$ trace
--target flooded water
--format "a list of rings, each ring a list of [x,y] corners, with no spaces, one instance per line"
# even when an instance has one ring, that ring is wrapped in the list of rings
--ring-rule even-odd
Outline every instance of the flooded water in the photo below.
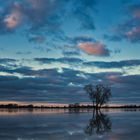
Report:
[[[48,109],[40,110],[42,109],[30,110],[22,110],[14,109],[16,110],[0,109],[0,140],[140,140],[140,110],[122,110],[118,109],[102,110],[100,112],[89,110],[78,110]]]

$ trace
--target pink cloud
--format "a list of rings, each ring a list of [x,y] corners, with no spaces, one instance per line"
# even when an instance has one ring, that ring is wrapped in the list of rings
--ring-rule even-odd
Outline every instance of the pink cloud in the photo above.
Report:
[[[5,26],[9,29],[14,29],[22,23],[23,15],[23,13],[22,13],[20,5],[17,3],[15,3],[11,11],[4,19]]]
[[[140,26],[132,28],[132,30],[130,30],[130,31],[126,33],[126,37],[129,39],[134,40],[132,39],[140,36]]]
[[[99,42],[94,43],[88,42],[84,42],[86,43],[79,43],[78,47],[83,51],[90,55],[103,56],[109,56],[110,55],[110,51],[107,49],[105,45]]]
[[[119,82],[120,81],[119,76],[120,75],[108,75],[107,78],[109,80],[112,82]]]
[[[135,43],[140,41],[140,5],[134,5],[132,6],[127,7],[129,8],[129,19],[126,20],[117,26],[118,27],[114,29],[115,35],[111,37],[115,37],[121,39],[126,39],[131,42]]]
[[[130,29],[124,33],[125,37],[129,40],[133,42],[138,41],[139,41],[140,37],[140,26],[139,22],[140,18],[140,6],[132,6],[131,11],[130,15],[131,13],[131,20],[130,21],[132,22],[128,22],[128,26],[127,24],[128,28],[130,26]],[[133,27],[132,27],[129,25],[133,25]]]

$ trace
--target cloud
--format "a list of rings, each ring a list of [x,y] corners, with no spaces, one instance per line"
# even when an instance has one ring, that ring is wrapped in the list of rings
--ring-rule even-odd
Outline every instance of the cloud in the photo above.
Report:
[[[93,15],[92,13],[94,8],[95,2],[92,0],[81,0],[78,4],[76,0],[72,0],[68,2],[64,0],[56,1],[58,0],[23,0],[19,1],[15,0],[11,0],[8,2],[0,2],[4,5],[2,5],[2,10],[0,13],[0,35],[12,33],[15,31],[21,31],[17,29],[20,29],[25,31],[25,35],[28,39],[29,41],[34,42],[38,41],[37,42],[41,43],[45,41],[48,43],[53,41],[57,38],[58,41],[63,40],[65,32],[64,31],[62,27],[65,23],[66,19],[70,16],[73,20],[77,20],[79,26],[78,28],[84,29],[87,30],[92,30],[95,28],[94,24]],[[47,36],[47,40],[43,39]],[[73,27],[77,28],[77,26]]]
[[[4,5],[3,9],[0,13],[0,33],[1,35],[5,34],[12,33],[18,29],[21,25],[25,25],[23,24],[25,19],[24,12],[23,14],[24,9],[22,4],[15,1],[13,1],[9,2],[11,1],[7,2],[5,6]]]
[[[7,58],[1,58],[0,61],[1,71],[11,73],[17,73],[28,75],[30,76],[34,74],[34,76],[37,76],[39,73],[31,68],[29,66],[30,65],[30,61],[38,62],[40,64],[38,65],[46,64],[50,64],[54,66],[55,66],[56,63],[60,64],[60,66],[61,68],[68,67],[63,65],[63,64],[67,64],[75,69],[75,65],[79,64],[77,65],[82,68],[83,67],[93,68],[96,67],[100,69],[100,70],[107,69],[109,70],[117,68],[118,69],[122,71],[122,68],[134,68],[134,69],[140,66],[140,60],[138,59],[123,60],[119,61],[108,61],[110,62],[102,61],[89,61],[85,60],[75,57],[69,57],[70,54],[70,56],[77,55],[77,52],[76,54],[72,52],[72,55],[71,52],[66,57],[54,58],[49,58],[43,57],[31,59],[26,60],[19,60]],[[26,63],[24,64],[29,64],[28,66],[22,66],[23,65],[23,61]],[[24,73],[25,70],[28,73],[26,74]],[[22,55],[22,51],[21,53],[19,52],[20,55]],[[85,70],[84,70],[85,72],[87,71]],[[57,65],[56,68],[57,70]],[[27,52],[26,54],[28,54]]]
[[[140,5],[133,5],[129,7],[130,16],[130,20],[127,21],[123,24],[121,29],[124,28],[122,31],[124,35],[124,39],[125,38],[132,42],[139,42],[140,40]]]
[[[101,68],[120,68],[127,67],[136,66],[140,66],[140,60],[139,59],[135,59],[133,60],[129,60],[115,61],[108,62],[102,61],[97,61],[85,62],[82,64],[89,66],[95,66]]]
[[[125,39],[133,43],[139,43],[140,41],[140,5],[138,4],[136,5],[131,5],[131,6],[129,5],[127,10],[128,16],[127,14],[127,19],[123,20],[125,21],[121,23],[114,29],[114,34],[112,35],[105,35],[104,37],[112,41],[122,41],[120,40]]]
[[[16,62],[17,60],[16,59],[6,58],[0,58],[0,63],[2,64],[7,63]]]
[[[66,40],[70,43],[74,45],[79,44],[77,43],[88,42],[96,42],[96,40],[92,37],[84,35],[82,36],[77,36],[73,37],[65,36],[64,40]]]
[[[73,102],[77,101],[73,98],[77,96],[78,96],[79,92],[81,88],[80,84],[84,83],[85,81],[83,77],[77,76],[77,73],[79,73],[79,71],[75,71],[70,69],[63,69],[63,72],[59,73],[56,69],[50,69],[36,70],[26,69],[21,68],[19,71],[19,69],[17,70],[16,68],[15,72],[24,73],[25,75],[32,74],[32,76],[34,75],[37,77],[29,77],[19,78],[15,76],[0,76],[0,90],[2,94],[0,94],[0,97],[3,97],[3,99],[17,100],[24,101],[26,100],[31,101],[40,101],[44,100],[51,102],[63,102],[67,101],[70,102],[70,99],[72,103]],[[60,93],[59,96],[56,94],[56,91]],[[70,83],[73,83],[74,86],[71,86]],[[59,97],[59,101],[57,101],[57,100]]]
[[[46,39],[45,36],[41,35],[35,35],[37,36],[29,37],[29,42],[38,43],[40,44],[45,42]]]
[[[36,69],[31,68],[33,67],[22,66],[14,67],[16,68],[10,67],[0,66],[0,72],[5,72],[11,75],[12,76],[8,76],[6,75],[0,76],[0,99],[4,100],[27,101],[38,101],[57,102],[61,103],[88,102],[89,100],[85,93],[83,89],[84,85],[91,83],[95,85],[100,83],[104,84],[109,85],[112,87],[113,98],[112,101],[119,101],[119,98],[133,97],[134,98],[139,96],[137,95],[135,96],[136,92],[140,91],[138,84],[140,81],[139,75],[130,75],[124,76],[123,73],[119,72],[107,72],[89,73],[83,72],[79,70],[75,70],[68,68],[62,68],[61,72],[60,70],[56,68]],[[123,63],[128,66],[129,66],[135,62],[132,61],[128,62],[119,62],[116,64],[112,64],[116,66],[113,67],[121,67]],[[40,59],[40,62],[44,63],[48,63],[48,59]],[[131,98],[126,100],[124,101],[132,102]],[[100,67],[104,67],[104,65],[97,65]],[[49,60],[50,63],[55,61],[53,60]],[[7,61],[9,60],[5,60],[3,61]],[[134,65],[137,64],[136,62]],[[19,75],[20,77],[16,76]],[[136,100],[137,102],[137,97]]]
[[[23,18],[23,14],[21,10],[22,7],[17,3],[14,3],[12,8],[9,14],[5,16],[4,21],[6,27],[10,30],[14,29],[19,26],[22,22]]]
[[[120,73],[111,72],[101,73],[96,73],[90,74],[84,73],[70,69],[64,69],[61,73],[59,72],[55,69],[44,69],[42,70],[32,70],[31,75],[37,75],[34,77],[28,77],[20,78],[16,76],[0,76],[0,99],[5,100],[26,101],[37,101],[42,102],[40,101],[63,103],[85,102],[89,101],[88,97],[83,89],[84,85],[89,84],[87,83],[92,83],[96,85],[98,83],[102,83],[108,85],[110,85],[112,88],[113,97],[112,102],[117,100],[119,103],[119,98],[127,98],[126,102],[132,102],[131,98],[128,97],[131,97],[136,98],[136,103],[137,101],[138,95],[132,94],[137,92],[140,90],[138,84],[140,81],[139,75],[131,76],[132,75],[126,76],[122,76],[122,74]],[[15,71],[21,73],[28,74],[30,74],[26,72],[27,68],[23,71]],[[124,104],[124,99],[123,102]]]
[[[79,43],[78,46],[80,49],[90,55],[101,56],[109,56],[110,55],[110,51],[107,49],[105,45],[99,42],[94,43],[86,42],[84,43]]]
[[[21,52],[22,51],[17,51],[16,54],[19,55],[27,55],[31,54],[31,51]]]
[[[58,63],[63,63],[72,64],[70,63],[74,64],[77,63],[81,63],[84,61],[82,59],[78,58],[77,58],[63,57],[61,58],[35,58],[34,60],[44,64],[48,64],[57,62]]]
[[[62,52],[65,57],[66,54],[66,58],[68,56],[75,56],[73,55],[77,56],[81,54],[81,50],[80,52],[78,47],[74,47],[78,45],[76,44],[84,43],[85,42],[89,42],[93,43],[97,42],[96,39],[90,36],[86,35],[80,35],[78,36],[73,36],[75,37],[68,36],[64,36],[63,41],[64,41],[69,44],[63,46],[63,51]]]
[[[80,52],[75,50],[76,51],[65,51],[65,50],[62,52],[65,57],[66,57],[79,56],[80,54]]]
[[[128,39],[133,42],[135,42],[136,40],[136,42],[140,40],[140,26],[136,27],[134,27],[129,31],[125,33],[127,34],[125,34],[127,38]]]
[[[1,12],[0,15],[0,20],[1,18],[0,28],[3,30],[2,34],[5,33],[12,33],[9,31],[16,31],[20,25],[21,28],[26,30],[26,33],[31,34],[36,34],[41,32],[45,32],[44,28],[46,28],[46,29],[48,33],[50,28],[50,30],[57,29],[54,27],[58,26],[58,19],[52,17],[57,17],[57,12],[55,12],[56,7],[54,6],[58,3],[56,1],[48,0],[25,0],[18,1],[14,0],[8,3],[5,3],[5,5],[3,8],[2,14]]]
[[[140,75],[132,75],[124,76],[120,75],[118,76],[114,76],[114,78],[112,77],[108,77],[110,80],[116,83],[123,84],[131,85],[132,87],[133,83],[135,87],[136,86],[139,90],[139,87],[137,87],[139,84],[140,79]]]
[[[115,94],[118,90],[119,92],[124,94],[125,93],[129,93],[128,96],[129,98],[129,96],[134,97],[135,95],[135,94],[139,93],[140,87],[139,89],[140,75],[130,75],[126,76],[118,75],[114,76],[116,75],[110,75],[112,76],[108,76],[107,78],[113,85],[115,91],[116,89]],[[122,91],[118,89],[121,88],[122,90]],[[123,94],[122,96],[124,96]]]
[[[74,9],[73,11],[74,15],[76,18],[77,19],[81,22],[80,26],[82,26],[79,28],[84,29],[92,31],[95,29],[93,14],[95,7],[96,3],[95,0],[82,0],[78,2],[78,5],[77,2],[78,1],[74,0],[73,3],[74,3],[73,6],[74,4],[73,9]]]

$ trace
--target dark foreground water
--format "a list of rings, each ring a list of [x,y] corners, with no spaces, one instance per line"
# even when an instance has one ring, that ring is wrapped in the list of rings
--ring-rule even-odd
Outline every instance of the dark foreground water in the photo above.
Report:
[[[94,114],[92,110],[53,110],[16,110],[18,109],[13,110],[1,109],[0,112],[0,140],[140,140],[140,110],[122,110],[118,109],[114,110],[101,110],[101,112],[94,112]]]

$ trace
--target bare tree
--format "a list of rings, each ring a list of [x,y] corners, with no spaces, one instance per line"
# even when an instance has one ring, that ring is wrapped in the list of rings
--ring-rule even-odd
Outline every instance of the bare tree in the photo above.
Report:
[[[84,87],[84,88],[89,96],[89,97],[91,100],[93,104],[93,106],[96,106],[94,107],[99,108],[104,104],[108,102],[111,96],[111,89],[107,86],[101,85],[103,84],[99,84],[95,86],[94,86],[91,84],[87,85]]]

